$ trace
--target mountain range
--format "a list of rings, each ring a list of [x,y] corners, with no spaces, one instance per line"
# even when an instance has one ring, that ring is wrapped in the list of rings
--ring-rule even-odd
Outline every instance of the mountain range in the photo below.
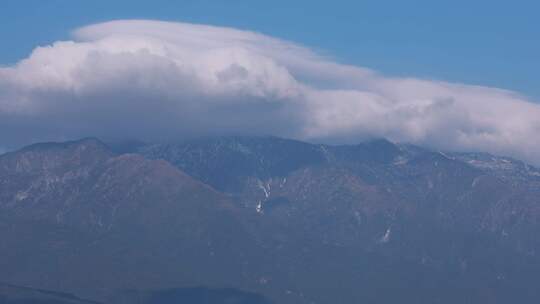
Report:
[[[272,137],[214,137],[187,140],[174,143],[104,142],[93,138],[61,143],[39,143],[0,156],[0,282],[0,303],[82,303],[82,298],[99,303],[217,303],[510,303],[537,303],[540,299],[536,279],[540,275],[539,240],[536,235],[540,228],[540,170],[519,160],[483,153],[442,152],[407,144],[398,144],[382,139],[368,141],[353,145],[324,145]]]

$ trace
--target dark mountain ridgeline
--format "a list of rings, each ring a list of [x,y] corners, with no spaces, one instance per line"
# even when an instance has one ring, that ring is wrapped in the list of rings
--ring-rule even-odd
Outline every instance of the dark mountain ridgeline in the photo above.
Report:
[[[101,303],[82,299],[70,294],[51,291],[18,286],[0,283],[0,304],[99,304]]]
[[[148,292],[134,291],[125,293],[126,300],[134,304],[154,304],[173,303],[206,304],[271,304],[264,297],[255,293],[244,292],[234,289],[212,289],[201,287],[192,287],[190,288],[176,288],[172,289],[156,290]]]
[[[233,289],[213,289],[198,287],[196,288],[181,288],[161,290],[156,290],[148,292],[135,291],[123,293],[124,301],[128,301],[133,304],[152,304],[175,303],[204,304],[270,304],[263,296],[252,293],[248,293]],[[8,284],[0,284],[0,304],[101,304],[97,302],[81,299],[73,295],[69,294],[40,289],[36,289]]]

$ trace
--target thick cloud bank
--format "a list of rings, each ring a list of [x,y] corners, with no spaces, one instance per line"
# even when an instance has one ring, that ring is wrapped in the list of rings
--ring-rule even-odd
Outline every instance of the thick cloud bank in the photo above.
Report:
[[[35,48],[31,55],[14,66],[0,68],[0,136],[3,145],[16,145],[42,140],[56,140],[87,136],[138,138],[149,140],[162,140],[201,135],[240,134],[264,134],[327,142],[355,142],[368,137],[385,137],[395,141],[417,143],[440,149],[485,151],[514,156],[540,165],[540,106],[512,92],[491,88],[409,78],[385,77],[367,69],[339,64],[296,44],[251,32],[226,28],[167,22],[127,20],[97,24],[75,30],[72,41],[60,41],[48,46]]]

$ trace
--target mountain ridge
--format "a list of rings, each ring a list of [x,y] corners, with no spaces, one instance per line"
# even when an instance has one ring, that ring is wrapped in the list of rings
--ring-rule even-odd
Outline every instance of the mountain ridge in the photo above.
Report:
[[[263,295],[275,303],[349,303],[366,302],[389,303],[404,299],[406,303],[452,303],[470,300],[506,303],[510,298],[533,304],[539,296],[531,278],[540,271],[540,260],[536,254],[540,245],[534,236],[540,227],[540,206],[536,199],[540,193],[536,178],[523,173],[536,170],[503,157],[510,165],[501,169],[475,165],[476,155],[446,153],[379,140],[348,146],[318,145],[271,137],[230,137],[194,140],[173,144],[134,145],[134,150],[119,154],[95,138],[65,143],[34,145],[0,157],[0,249],[4,254],[0,279],[15,284],[69,292],[107,303],[116,303],[121,290],[162,290],[200,286],[207,288],[232,288]]]

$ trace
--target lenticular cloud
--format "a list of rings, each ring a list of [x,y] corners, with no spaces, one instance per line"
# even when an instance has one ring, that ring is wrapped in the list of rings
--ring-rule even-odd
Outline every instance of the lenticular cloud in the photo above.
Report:
[[[37,47],[30,56],[13,66],[0,68],[0,133],[2,146],[15,146],[41,140],[58,140],[92,135],[109,138],[140,138],[146,140],[167,140],[193,136],[230,134],[243,135],[274,135],[315,141],[351,143],[370,137],[385,137],[391,140],[427,145],[436,149],[484,151],[514,156],[540,165],[540,106],[512,92],[499,89],[409,78],[398,78],[383,76],[367,69],[337,63],[302,46],[256,33],[227,28],[179,23],[137,20],[121,20],[92,25],[75,30],[72,41],[58,41],[49,46]]]

